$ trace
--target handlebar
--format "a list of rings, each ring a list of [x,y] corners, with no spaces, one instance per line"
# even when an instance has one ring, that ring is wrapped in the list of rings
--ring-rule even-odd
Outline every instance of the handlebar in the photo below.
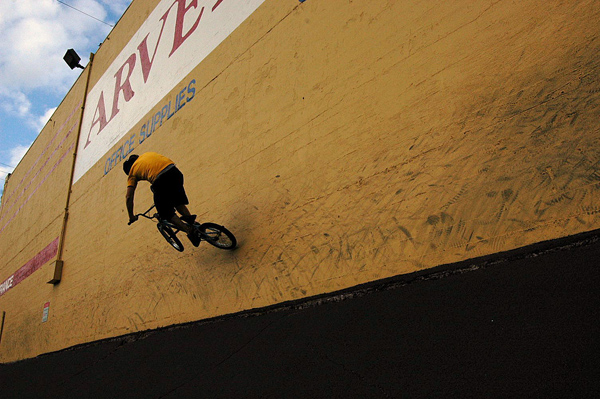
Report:
[[[155,218],[156,216],[157,215],[150,216],[146,215],[154,208],[155,208],[155,205],[152,205],[146,212],[134,215],[136,218],[136,220],[127,222],[129,223],[127,224],[130,225],[133,223],[141,216],[151,220]]]

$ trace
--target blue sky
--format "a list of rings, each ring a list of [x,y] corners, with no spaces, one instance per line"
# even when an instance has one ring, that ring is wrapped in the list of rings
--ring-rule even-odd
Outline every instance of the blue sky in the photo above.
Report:
[[[90,53],[95,53],[114,25],[133,0],[0,0],[0,196],[3,190],[6,175],[17,165],[82,71],[77,68],[71,71],[62,58],[69,47],[75,49],[82,59],[81,64],[87,65]]]

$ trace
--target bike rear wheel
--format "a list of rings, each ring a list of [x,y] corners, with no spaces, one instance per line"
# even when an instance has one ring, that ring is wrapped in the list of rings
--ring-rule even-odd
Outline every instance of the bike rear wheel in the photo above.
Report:
[[[210,244],[218,248],[223,249],[233,249],[237,246],[237,241],[234,235],[228,230],[224,227],[214,223],[204,223],[197,227],[200,231],[202,238]]]
[[[172,228],[164,224],[159,222],[157,225],[158,230],[169,244],[178,251],[181,252],[184,250],[184,246],[176,235]]]

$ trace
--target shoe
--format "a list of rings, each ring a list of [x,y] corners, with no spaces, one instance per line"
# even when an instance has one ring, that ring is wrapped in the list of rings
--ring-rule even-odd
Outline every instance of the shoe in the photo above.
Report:
[[[188,216],[181,216],[181,219],[185,222],[191,225],[193,225],[197,216],[198,215],[192,215]]]
[[[201,241],[201,239],[196,232],[192,232],[194,233],[187,234],[188,238],[192,244],[196,247],[198,247]]]

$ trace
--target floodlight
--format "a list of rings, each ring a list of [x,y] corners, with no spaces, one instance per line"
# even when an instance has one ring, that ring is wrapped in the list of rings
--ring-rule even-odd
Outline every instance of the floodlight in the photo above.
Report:
[[[63,58],[67,64],[71,69],[78,68],[84,69],[85,68],[81,65],[79,63],[81,59],[75,51],[74,49],[69,49]]]

